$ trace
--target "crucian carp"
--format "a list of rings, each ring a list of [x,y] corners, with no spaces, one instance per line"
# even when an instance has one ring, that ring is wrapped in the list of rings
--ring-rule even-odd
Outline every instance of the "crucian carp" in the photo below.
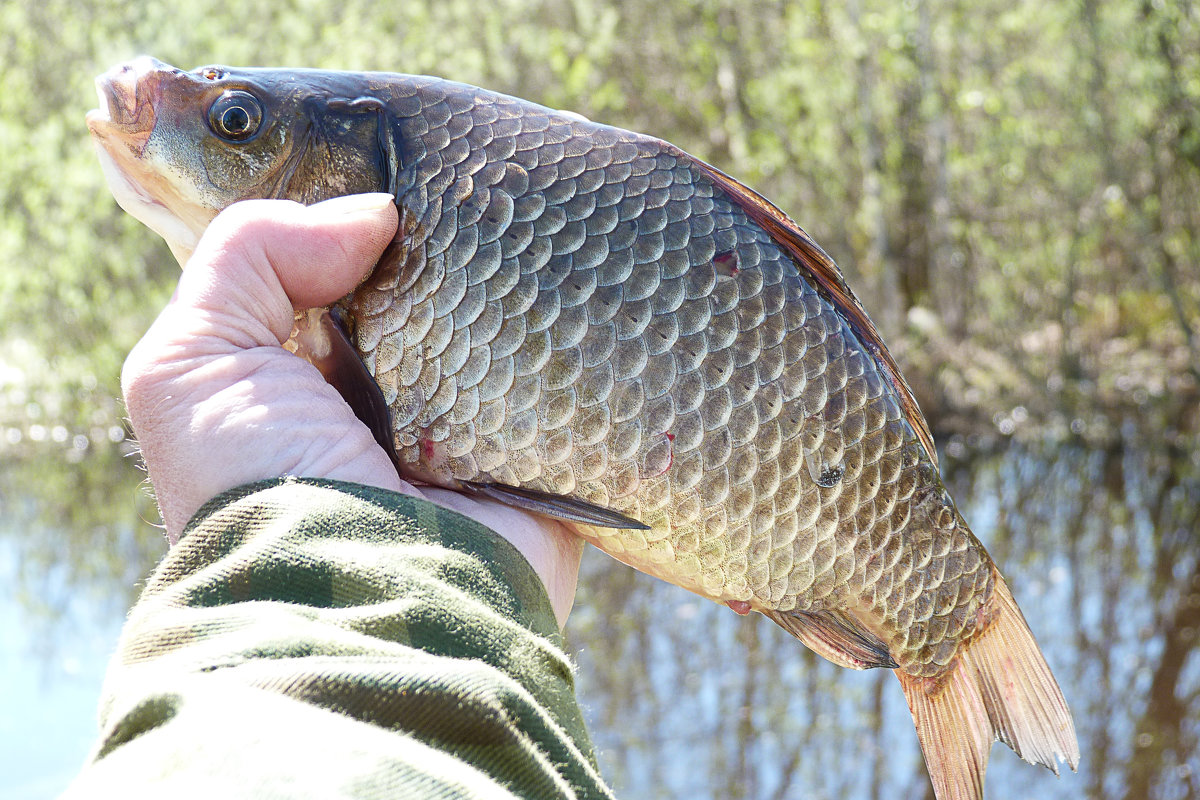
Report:
[[[794,221],[753,190],[669,143],[479,88],[428,76],[212,66],[188,72],[142,57],[97,79],[101,107],[87,118],[111,187],[120,205],[166,239],[182,266],[209,222],[226,206],[249,198],[285,198],[308,204],[355,192],[389,192],[400,210],[400,229],[367,282],[336,305],[298,318],[298,330],[326,337],[325,358],[310,357],[369,425],[405,479],[476,493],[570,521],[577,533],[618,560],[739,611],[763,613],[825,658],[849,668],[892,668],[906,695],[937,798],[980,798],[990,746],[998,738],[1031,763],[1077,765],[1078,747],[1068,707],[1002,576],[944,488],[930,429],[880,335],[832,260]]]

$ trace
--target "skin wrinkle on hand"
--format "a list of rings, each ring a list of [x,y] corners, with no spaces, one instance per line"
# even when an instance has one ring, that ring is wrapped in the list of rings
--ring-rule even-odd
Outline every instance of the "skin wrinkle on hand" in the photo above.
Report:
[[[420,488],[401,481],[386,453],[314,366],[281,347],[291,330],[294,310],[327,305],[357,286],[391,240],[398,219],[394,206],[374,196],[342,198],[309,208],[289,201],[253,201],[237,204],[219,215],[199,243],[168,306],[129,355],[122,372],[122,385],[129,414],[172,544],[199,506],[220,492],[251,481],[286,474],[335,479],[381,487],[424,498],[474,518],[507,539],[523,553],[545,585],[560,625],[564,624],[573,600],[583,543],[567,525],[498,504],[441,489]],[[339,203],[351,210],[337,214]]]

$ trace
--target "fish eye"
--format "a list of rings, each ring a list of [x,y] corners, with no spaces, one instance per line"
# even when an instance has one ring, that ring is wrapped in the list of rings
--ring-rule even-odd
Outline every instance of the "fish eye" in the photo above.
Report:
[[[261,104],[253,95],[241,90],[228,90],[218,97],[209,108],[208,117],[209,125],[213,132],[224,140],[235,142],[243,142],[254,136],[262,122],[263,112]]]

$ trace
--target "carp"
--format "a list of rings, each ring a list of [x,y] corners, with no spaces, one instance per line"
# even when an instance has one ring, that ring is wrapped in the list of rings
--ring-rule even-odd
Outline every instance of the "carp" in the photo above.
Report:
[[[845,667],[892,669],[902,683],[937,798],[979,798],[991,743],[998,738],[1031,763],[1077,765],[1079,751],[1068,706],[1002,576],[942,485],[931,431],[879,333],[831,258],[789,217],[750,188],[665,141],[475,87],[427,76],[211,66],[186,72],[144,57],[99,77],[100,108],[87,117],[110,185],[120,205],[166,239],[181,266],[216,213],[243,198],[285,198],[308,204],[358,192],[391,192],[401,215],[399,231],[367,281],[335,307],[299,318],[298,329],[330,338],[336,364],[317,362],[374,432],[405,479],[476,493],[570,521],[580,536],[629,565],[742,612],[760,611],[825,658]]]

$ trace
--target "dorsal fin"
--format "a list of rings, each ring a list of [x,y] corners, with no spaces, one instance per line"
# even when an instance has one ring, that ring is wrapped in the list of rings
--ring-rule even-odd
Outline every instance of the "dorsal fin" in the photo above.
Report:
[[[903,414],[913,429],[931,461],[937,466],[937,453],[932,434],[912,392],[872,321],[844,279],[836,264],[797,223],[756,192],[712,166],[665,142],[668,153],[689,162],[706,175],[755,222],[762,227],[783,250],[792,256],[801,270],[823,293],[852,329],[898,394]]]

